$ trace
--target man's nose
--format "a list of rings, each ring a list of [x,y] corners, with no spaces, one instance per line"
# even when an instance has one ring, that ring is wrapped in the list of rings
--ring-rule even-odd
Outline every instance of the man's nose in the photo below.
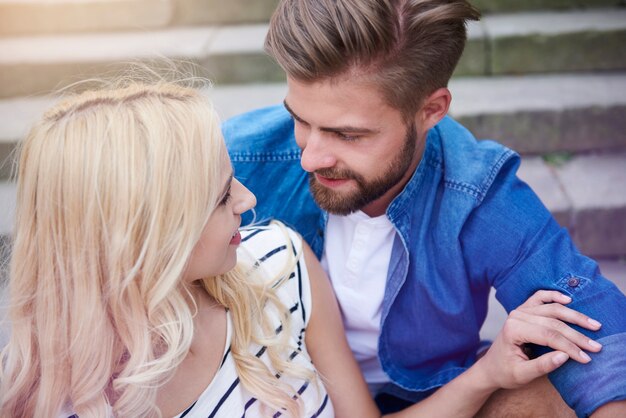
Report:
[[[301,155],[301,165],[306,172],[313,172],[320,169],[333,167],[336,163],[336,159],[329,143],[323,136],[318,133],[309,133],[301,140],[297,141],[302,150]]]

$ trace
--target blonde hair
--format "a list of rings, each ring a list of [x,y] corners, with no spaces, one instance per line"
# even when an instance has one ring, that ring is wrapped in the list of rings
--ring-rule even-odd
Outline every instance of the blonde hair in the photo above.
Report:
[[[157,388],[168,380],[188,352],[194,331],[189,295],[180,279],[205,223],[216,205],[222,187],[220,162],[226,152],[217,118],[209,102],[196,90],[166,83],[149,84],[128,82],[115,88],[86,92],[71,98],[49,110],[21,144],[18,175],[17,210],[9,282],[11,336],[2,353],[2,374],[0,378],[0,416],[55,416],[67,405],[82,418],[114,415],[137,417],[160,413],[155,406]],[[232,312],[234,326],[233,353],[241,380],[256,397],[272,406],[297,413],[299,405],[261,361],[247,351],[255,325],[267,328],[262,304],[275,301],[264,286],[251,286],[242,268],[237,268],[224,280],[206,280],[208,290]],[[273,365],[282,372],[308,378],[311,373],[297,369],[290,371],[288,363],[280,360],[281,339],[268,339]]]
[[[273,57],[289,76],[301,81],[316,81],[344,76],[361,76],[381,91],[389,105],[399,110],[407,119],[416,112],[423,99],[438,88],[446,86],[462,53],[466,40],[466,20],[479,20],[480,14],[468,1],[461,0],[282,0],[273,14],[265,42],[265,49]]]

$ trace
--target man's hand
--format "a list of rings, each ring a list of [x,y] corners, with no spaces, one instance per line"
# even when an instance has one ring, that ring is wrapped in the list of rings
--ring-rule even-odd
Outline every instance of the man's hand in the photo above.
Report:
[[[600,323],[579,312],[568,308],[562,305],[571,302],[571,298],[556,291],[538,291],[524,303],[510,313],[502,329],[487,352],[476,364],[481,368],[488,384],[500,388],[511,389],[521,387],[529,382],[558,368],[570,358],[581,363],[587,363],[592,360],[583,350],[594,352],[600,351],[602,346],[569,326],[565,322],[578,325],[589,330],[597,330],[601,327]],[[550,347],[556,350],[531,360],[524,350],[524,344],[531,343]]]

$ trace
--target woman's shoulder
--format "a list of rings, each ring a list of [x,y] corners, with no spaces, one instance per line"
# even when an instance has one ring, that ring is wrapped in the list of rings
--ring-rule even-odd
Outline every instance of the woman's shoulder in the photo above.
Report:
[[[292,229],[279,222],[274,221],[268,225],[245,228],[242,232],[242,247],[259,273],[254,280],[263,280],[276,294],[284,305],[291,311],[292,315],[298,313],[305,326],[310,317],[311,297],[311,292],[308,272],[302,252],[302,238]]]
[[[292,229],[278,221],[274,221],[266,225],[258,225],[246,227],[241,229],[241,233],[242,239],[241,248],[257,262],[264,263],[271,258],[277,255],[281,259],[285,258],[298,257],[302,250],[302,238]],[[280,253],[284,253],[282,258]]]

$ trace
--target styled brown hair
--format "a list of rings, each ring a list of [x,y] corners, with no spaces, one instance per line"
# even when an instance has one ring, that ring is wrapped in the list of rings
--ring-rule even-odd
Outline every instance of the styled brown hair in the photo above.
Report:
[[[465,0],[282,0],[273,15],[265,42],[265,48],[291,78],[306,82],[348,76],[359,76],[377,87],[391,106],[401,111],[405,117],[411,117],[418,109],[423,99],[438,88],[446,87],[463,51],[466,40],[466,21],[480,19],[480,12]]]

